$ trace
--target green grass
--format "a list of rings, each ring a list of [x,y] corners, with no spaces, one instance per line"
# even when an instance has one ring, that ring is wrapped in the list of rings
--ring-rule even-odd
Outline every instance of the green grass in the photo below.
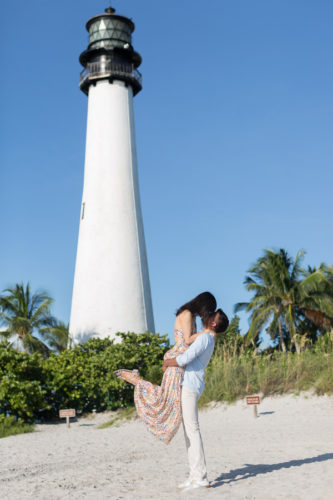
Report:
[[[135,412],[135,408],[133,407],[129,407],[118,411],[116,416],[113,419],[98,426],[97,429],[104,429],[112,426],[119,425],[122,421],[126,420],[130,420],[134,416]]]
[[[269,355],[256,355],[252,353],[242,354],[238,356],[226,356],[222,349],[217,349],[207,371],[205,390],[200,400],[200,406],[204,406],[211,401],[223,401],[231,403],[247,395],[260,392],[264,396],[312,390],[318,395],[327,394],[333,394],[333,352],[326,353],[309,350],[305,351],[300,354],[292,353],[285,354],[279,352]],[[248,394],[245,390],[248,383],[249,389]]]
[[[25,423],[21,420],[15,421],[15,417],[6,417],[0,414],[0,438],[8,437],[8,436],[25,433],[32,432],[34,431],[34,425],[32,424]]]

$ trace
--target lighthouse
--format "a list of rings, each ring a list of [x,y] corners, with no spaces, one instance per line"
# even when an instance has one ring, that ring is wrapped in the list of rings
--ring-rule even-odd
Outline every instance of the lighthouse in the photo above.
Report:
[[[133,98],[142,88],[142,79],[138,68],[141,63],[141,57],[132,47],[132,34],[135,28],[134,23],[129,19],[116,13],[112,7],[108,7],[105,12],[88,20],[86,27],[89,34],[89,46],[80,56],[80,63],[84,68],[80,75],[80,88],[88,97],[88,104],[84,180],[69,331],[76,343],[86,341],[92,336],[113,338],[116,332],[154,332],[154,324],[148,267],[138,180]]]

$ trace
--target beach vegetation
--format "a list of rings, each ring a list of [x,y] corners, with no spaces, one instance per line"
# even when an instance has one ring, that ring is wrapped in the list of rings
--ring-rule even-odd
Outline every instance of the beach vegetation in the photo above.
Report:
[[[5,329],[1,331],[1,336],[9,340],[15,337],[25,352],[28,353],[39,352],[46,357],[50,348],[35,334],[37,333],[42,337],[50,328],[56,325],[56,320],[51,314],[50,309],[53,299],[44,291],[31,292],[31,288],[29,282],[26,286],[22,283],[6,289],[0,297],[0,320]]]
[[[270,349],[263,351],[251,349],[244,344],[240,346],[236,337],[228,342],[217,345],[212,358],[207,368],[204,393],[200,399],[200,405],[204,406],[212,401],[222,401],[231,403],[248,395],[258,393],[265,396],[312,390],[316,395],[333,394],[333,332],[326,332],[314,345],[298,353],[292,351],[285,353],[278,350]]]
[[[17,419],[12,416],[7,417],[1,414],[0,415],[0,438],[8,437],[8,436],[25,433],[32,432],[34,431],[34,425],[25,422],[21,419]]]
[[[235,304],[235,312],[245,309],[250,315],[250,326],[245,338],[251,344],[255,347],[259,346],[261,340],[260,335],[264,328],[271,338],[274,345],[278,345],[283,352],[294,350],[298,353],[313,342],[321,334],[333,327],[333,268],[322,264],[318,269],[314,268],[306,270],[302,269],[301,264],[305,252],[300,249],[294,260],[283,248],[278,251],[265,250],[263,255],[249,270],[244,282],[247,290],[253,295],[250,301]]]
[[[47,391],[45,381],[45,372],[43,362],[43,358],[39,353],[30,354],[14,349],[7,340],[0,343],[0,414],[20,418],[27,422],[33,422],[39,419],[41,414],[50,407],[46,397]]]
[[[69,325],[56,319],[51,312],[51,306],[53,299],[44,291],[37,291],[32,294],[30,283],[26,285],[20,283],[4,290],[0,298],[0,323],[1,327],[0,334],[0,339],[7,340],[20,349],[27,353],[31,354],[36,352],[42,354],[45,359],[52,352],[60,353],[66,349],[71,348],[73,344],[72,339],[69,333]]]
[[[294,259],[283,248],[278,251],[267,250],[249,269],[245,278],[245,287],[251,295],[250,301],[236,304],[235,312],[245,310],[250,314],[249,329],[245,334],[241,332],[239,315],[231,318],[227,331],[218,337],[214,354],[207,368],[206,386],[199,404],[204,405],[211,401],[224,401],[231,402],[248,394],[259,393],[265,396],[312,389],[317,394],[333,394],[333,267],[322,264],[318,267],[302,268],[303,251],[299,251]],[[111,338],[100,339],[93,336],[86,342],[74,346],[67,324],[57,320],[51,313],[52,298],[44,291],[31,291],[30,285],[21,283],[6,289],[0,297],[0,418],[14,418],[15,423],[23,421],[30,424],[49,419],[58,418],[59,410],[65,408],[75,408],[78,414],[109,410],[122,412],[123,416],[133,407],[133,387],[115,376],[113,372],[119,368],[138,369],[143,378],[157,384],[161,383],[163,357],[169,346],[168,337],[147,332],[139,334],[129,332],[116,334],[118,342]],[[270,336],[270,345],[264,349],[260,347],[264,331]],[[108,426],[118,422],[117,415]]]
[[[58,354],[52,352],[47,359],[37,353],[29,354],[15,350],[7,340],[0,344],[0,413],[21,418],[29,422],[57,418],[61,408],[73,408],[80,414],[94,411],[115,410],[133,405],[133,391],[131,386],[115,376],[113,372],[119,368],[138,369],[144,378],[153,382],[159,382],[163,356],[170,346],[167,337],[146,332],[138,335],[134,333],[118,333],[123,342],[116,343],[110,339],[92,338],[87,342],[63,351]]]
[[[123,409],[118,410],[113,418],[106,422],[98,426],[97,429],[103,429],[108,428],[112,426],[116,426],[121,424],[122,422],[130,420],[136,415],[135,407],[134,406],[130,406],[130,407]]]
[[[71,349],[74,345],[73,340],[69,332],[69,323],[65,324],[64,322],[56,320],[53,325],[45,329],[42,333],[44,342],[46,343],[49,348],[48,354],[50,355],[51,352],[57,353],[59,354],[67,349]]]

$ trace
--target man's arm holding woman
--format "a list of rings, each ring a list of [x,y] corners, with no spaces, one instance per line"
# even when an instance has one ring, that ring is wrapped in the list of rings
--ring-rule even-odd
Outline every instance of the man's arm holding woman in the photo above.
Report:
[[[191,344],[191,345],[184,353],[179,355],[175,358],[165,360],[162,367],[162,370],[165,371],[167,367],[183,367],[188,364],[201,354],[207,347],[208,341],[206,336],[200,334],[197,338],[195,342]]]

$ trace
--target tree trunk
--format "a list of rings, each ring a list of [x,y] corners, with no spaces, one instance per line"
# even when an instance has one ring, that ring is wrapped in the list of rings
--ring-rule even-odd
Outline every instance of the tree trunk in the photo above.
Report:
[[[286,351],[286,346],[283,337],[283,333],[281,319],[279,315],[278,319],[279,333],[280,342],[280,346],[283,352],[285,353]]]
[[[21,342],[23,346],[25,354],[26,353],[28,353],[28,349],[26,343],[27,342],[24,342],[26,334],[27,333],[23,330],[25,329],[20,328],[18,331],[18,335]]]
[[[289,315],[291,323],[292,331],[292,342],[294,343],[296,350],[297,353],[300,354],[301,350],[300,346],[297,339],[297,333],[295,324],[293,319],[292,312],[291,304],[289,304]]]

